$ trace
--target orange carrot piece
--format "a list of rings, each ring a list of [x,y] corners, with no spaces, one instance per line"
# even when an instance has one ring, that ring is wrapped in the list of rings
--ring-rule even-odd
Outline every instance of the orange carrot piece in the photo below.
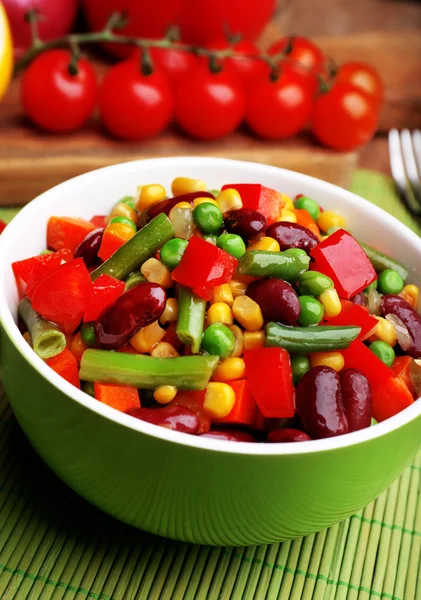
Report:
[[[297,218],[297,223],[307,228],[313,233],[321,240],[321,235],[320,230],[316,223],[307,210],[303,209],[295,209],[295,213]]]
[[[80,218],[70,217],[63,217],[51,216],[48,222],[47,231],[47,246],[54,250],[59,250],[64,248],[69,249],[74,253],[87,234],[94,230],[95,226],[90,222]]]
[[[94,395],[97,400],[119,411],[124,412],[130,409],[139,408],[140,406],[140,402],[137,388],[130,386],[124,386],[105,384],[94,382]]]
[[[395,358],[394,362],[391,369],[395,377],[402,379],[405,383],[414,398],[416,398],[417,394],[413,383],[410,374],[410,367],[413,359],[408,356],[400,356]]]
[[[107,260],[127,241],[118,235],[117,235],[112,231],[105,230],[102,239],[98,255],[103,261]]]
[[[392,377],[387,379],[381,384],[375,387],[371,386],[373,405],[373,417],[379,422],[389,418],[402,411],[413,403],[414,399],[403,378],[399,377]]]
[[[226,382],[234,389],[236,397],[236,401],[232,410],[226,417],[218,420],[221,423],[225,423],[247,425],[251,426],[255,423],[257,415],[257,404],[252,394],[247,380],[239,380]]]
[[[69,349],[65,348],[61,353],[54,357],[50,358],[45,361],[48,366],[67,381],[79,389],[81,388],[77,361]]]

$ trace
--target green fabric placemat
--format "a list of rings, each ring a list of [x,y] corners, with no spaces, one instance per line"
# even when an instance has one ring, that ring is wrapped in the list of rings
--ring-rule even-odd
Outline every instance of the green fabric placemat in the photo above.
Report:
[[[77,496],[56,478],[35,454],[16,423],[0,385],[0,600],[7,600],[127,600],[229,600],[412,600],[421,599],[421,501],[420,496],[421,454],[393,485],[373,503],[349,519],[325,531],[290,542],[250,548],[209,548],[166,540],[132,529],[103,514]],[[421,230],[400,205],[388,177],[360,170],[354,177],[353,190],[391,212],[420,234]],[[14,214],[12,209],[0,209],[0,218],[8,220]]]

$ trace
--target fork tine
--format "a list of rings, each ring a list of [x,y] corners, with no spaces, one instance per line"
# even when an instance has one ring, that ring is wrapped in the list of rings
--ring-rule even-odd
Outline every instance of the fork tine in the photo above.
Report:
[[[407,177],[412,187],[412,191],[418,203],[421,205],[421,192],[420,177],[418,171],[417,166],[411,134],[407,128],[401,131],[401,143],[403,156]]]
[[[421,211],[420,207],[414,198],[410,191],[406,175],[402,152],[400,135],[397,129],[393,129],[389,131],[388,141],[389,139],[389,152],[391,171],[397,189],[400,195],[410,212],[416,215],[420,215]]]

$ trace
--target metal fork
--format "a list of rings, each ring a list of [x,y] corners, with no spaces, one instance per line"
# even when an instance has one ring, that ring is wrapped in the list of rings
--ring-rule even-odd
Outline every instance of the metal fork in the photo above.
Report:
[[[407,128],[399,132],[396,128],[389,131],[389,151],[391,170],[396,187],[401,197],[405,203],[409,211],[416,216],[421,216],[421,134],[420,130],[415,130],[411,133]]]

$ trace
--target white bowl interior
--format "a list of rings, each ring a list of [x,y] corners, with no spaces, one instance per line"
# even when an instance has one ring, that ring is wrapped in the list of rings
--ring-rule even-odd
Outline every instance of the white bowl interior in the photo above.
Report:
[[[41,374],[77,401],[95,411],[124,425],[151,435],[202,448],[253,454],[282,454],[320,451],[367,440],[400,426],[421,413],[421,403],[416,403],[398,415],[374,427],[340,437],[297,444],[228,444],[224,442],[180,434],[129,417],[95,401],[66,382],[47,367],[24,341],[16,325],[16,318],[18,298],[11,263],[35,255],[45,248],[46,226],[50,215],[91,217],[96,214],[107,214],[120,197],[136,194],[136,186],[149,183],[161,183],[170,191],[170,183],[177,175],[204,179],[210,188],[218,188],[227,183],[261,183],[292,196],[301,193],[314,198],[323,208],[334,210],[346,218],[347,225],[356,237],[403,262],[409,270],[409,281],[421,286],[421,239],[389,214],[357,196],[325,182],[297,173],[259,164],[221,159],[182,157],[131,162],[94,171],[68,181],[43,194],[24,208],[2,234],[0,240],[0,317],[3,325],[21,352]]]

